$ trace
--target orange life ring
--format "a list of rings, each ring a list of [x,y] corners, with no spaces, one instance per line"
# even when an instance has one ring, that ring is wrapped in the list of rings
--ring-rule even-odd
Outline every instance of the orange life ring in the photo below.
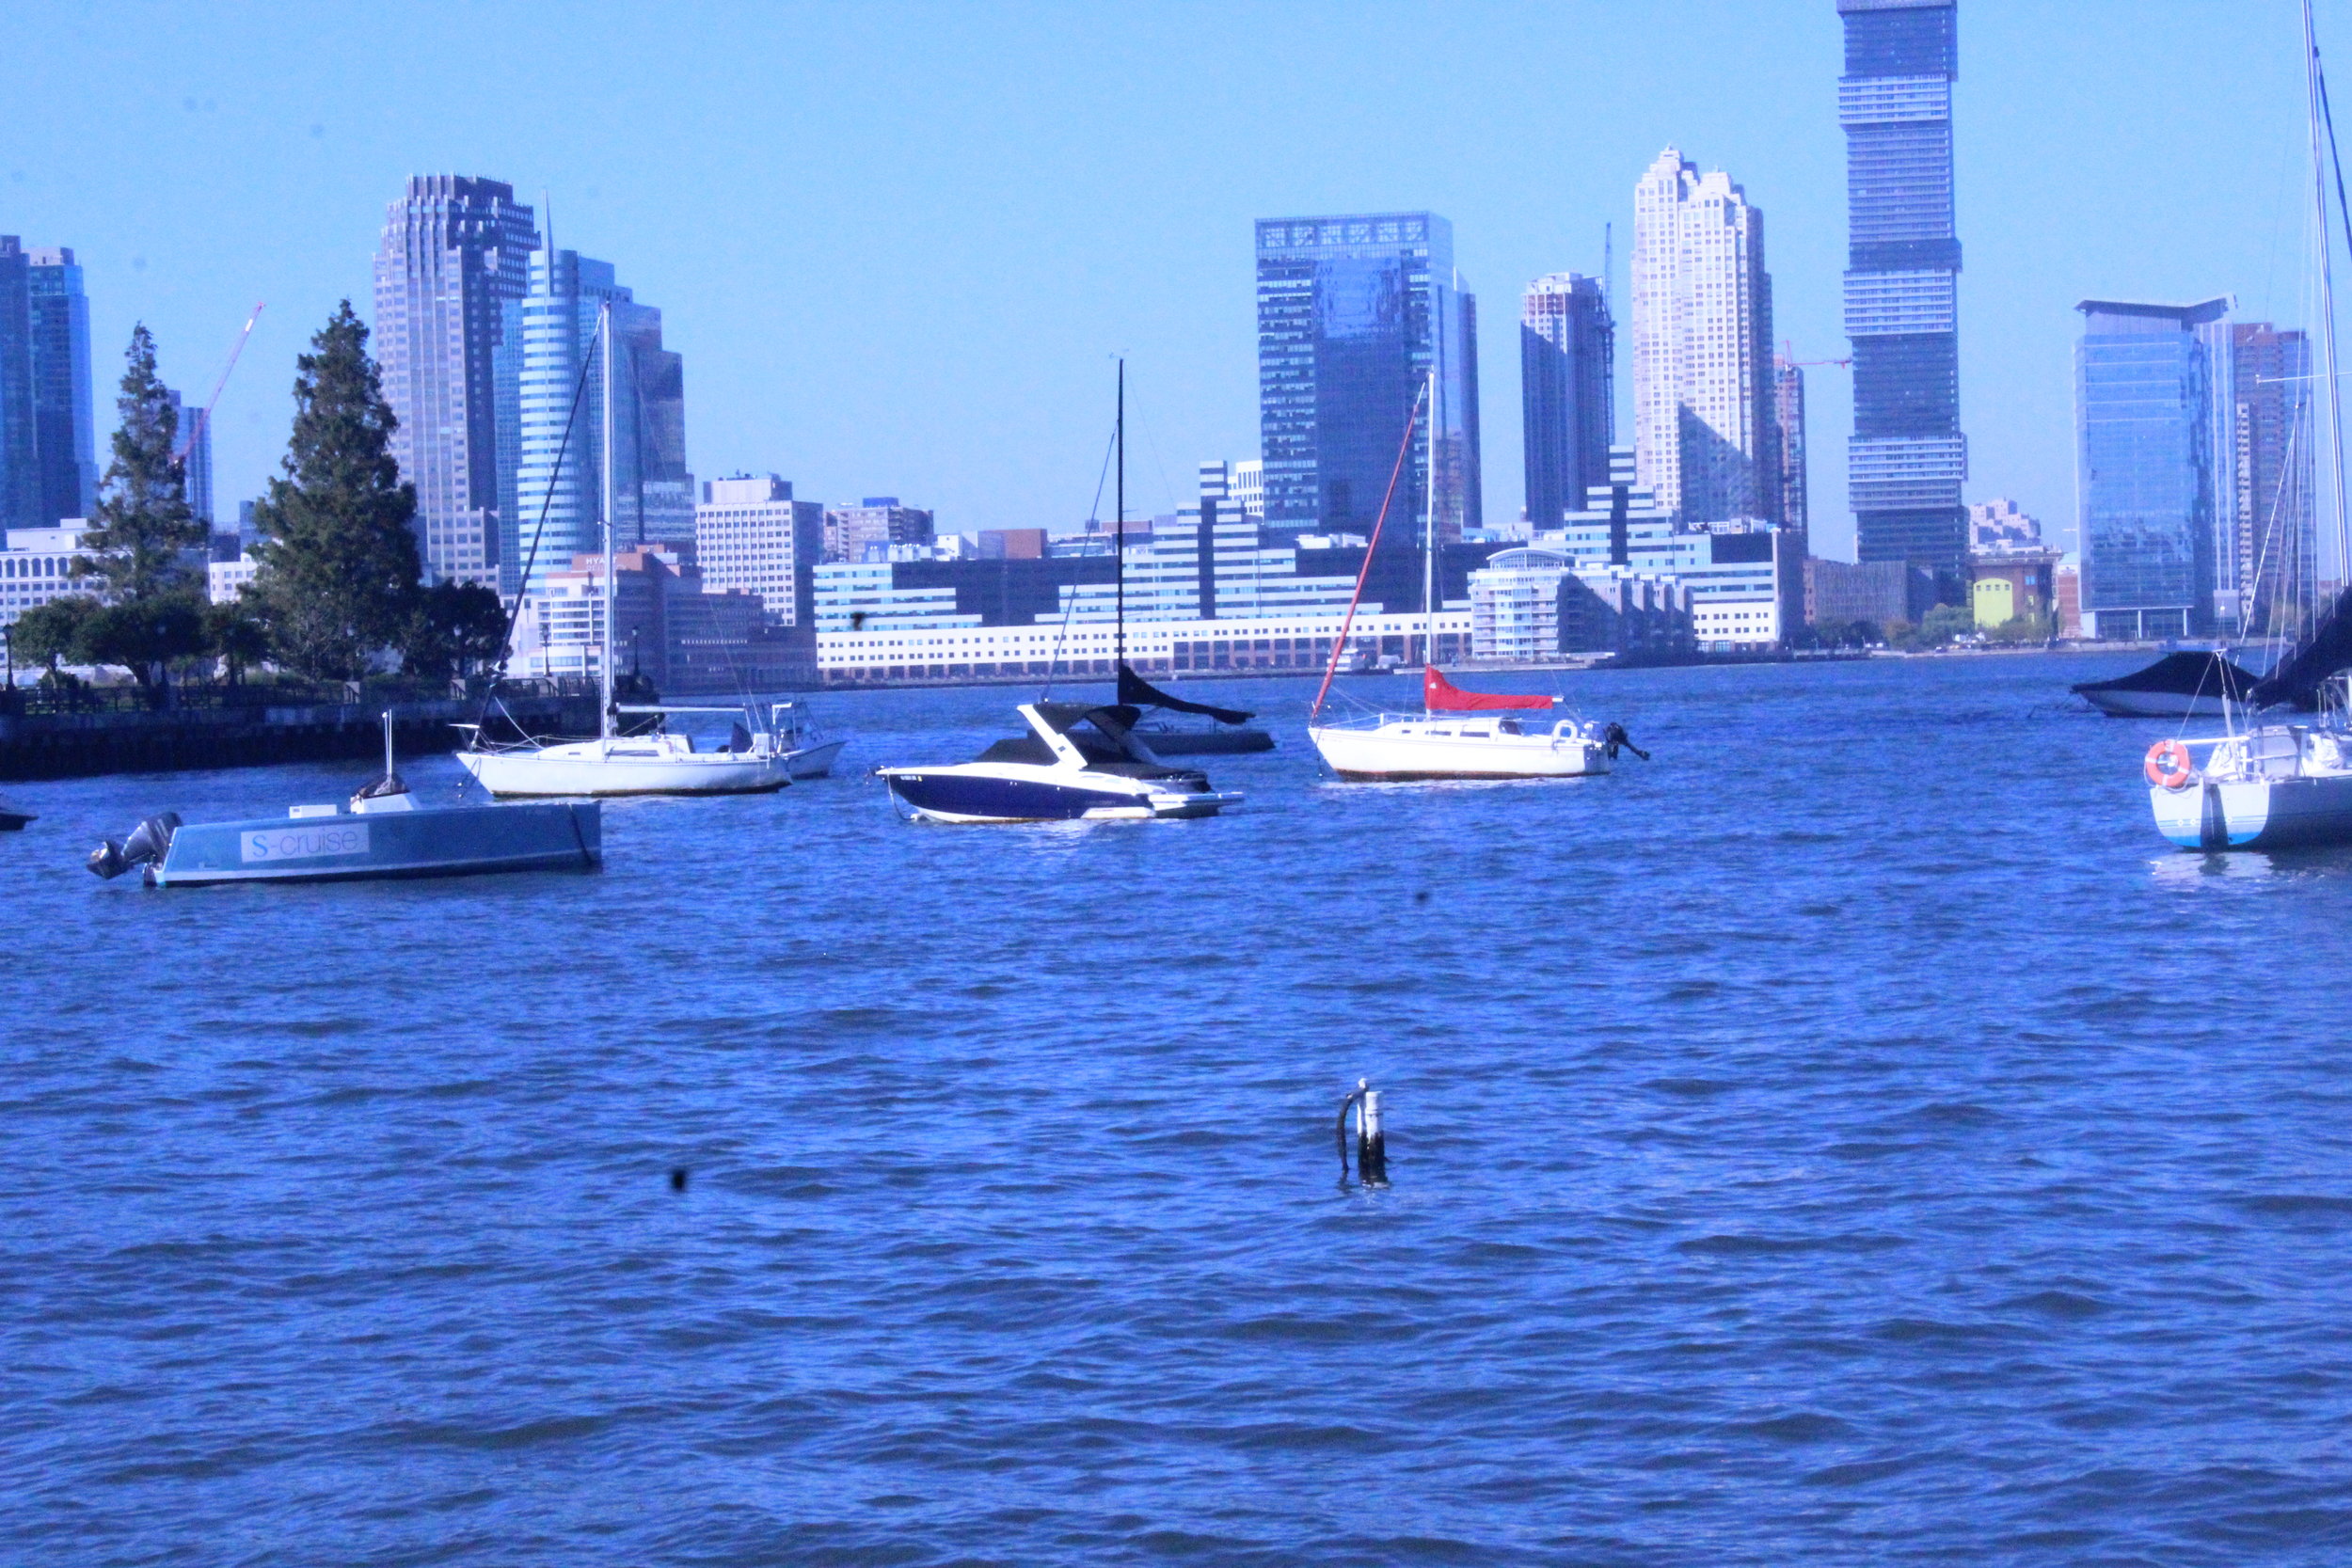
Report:
[[[2144,773],[2151,784],[2171,791],[2178,791],[2187,787],[2193,775],[2191,757],[2186,746],[2177,739],[2169,739],[2152,745],[2144,763]]]

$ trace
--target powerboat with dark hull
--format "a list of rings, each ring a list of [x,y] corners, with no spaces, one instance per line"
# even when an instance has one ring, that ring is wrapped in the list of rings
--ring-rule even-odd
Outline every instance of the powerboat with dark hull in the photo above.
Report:
[[[2107,716],[2132,718],[2222,718],[2226,704],[2245,705],[2260,679],[2218,652],[2183,652],[2169,654],[2147,668],[2107,680],[2074,684],[2071,689]]]
[[[917,816],[935,821],[974,823],[1178,818],[1213,816],[1245,799],[1240,792],[1213,790],[1202,772],[1168,765],[1135,735],[1139,713],[1134,706],[1041,702],[1018,707],[1032,733],[997,741],[972,762],[936,767],[887,767],[877,769],[894,796]]]
[[[1194,715],[1210,721],[1203,725],[1181,725],[1163,716],[1138,724],[1134,732],[1156,755],[1204,754],[1247,754],[1275,750],[1273,735],[1249,723],[1255,713],[1214,705],[1175,696],[1146,682],[1123,659],[1117,662],[1119,704],[1139,709],[1154,709],[1161,715]]]
[[[0,799],[0,832],[19,832],[37,818],[37,815],[18,808],[4,799]]]

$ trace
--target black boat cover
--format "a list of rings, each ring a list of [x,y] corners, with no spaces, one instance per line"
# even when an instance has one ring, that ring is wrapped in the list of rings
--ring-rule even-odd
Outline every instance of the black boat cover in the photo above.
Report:
[[[2137,672],[2109,680],[2075,684],[2071,689],[2077,693],[2096,691],[2157,692],[2187,696],[2226,694],[2232,702],[2260,701],[2257,676],[2217,652],[2176,652]]]
[[[2252,700],[2263,706],[2291,704],[2303,708],[2315,707],[2319,689],[2328,678],[2352,666],[2352,589],[2346,589],[2311,636],[2288,654],[2252,690]]]
[[[1171,711],[1205,716],[1220,723],[1239,725],[1248,721],[1255,715],[1250,712],[1221,707],[1184,699],[1165,692],[1146,682],[1123,660],[1117,665],[1119,702],[1124,705],[1157,707]]]

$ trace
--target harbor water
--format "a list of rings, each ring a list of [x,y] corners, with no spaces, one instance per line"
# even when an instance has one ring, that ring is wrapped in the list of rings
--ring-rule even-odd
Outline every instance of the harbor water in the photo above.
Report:
[[[842,776],[768,797],[608,803],[602,873],[166,893],[85,876],[80,856],[158,809],[217,820],[347,794],[365,768],[324,766],[10,785],[41,820],[0,842],[0,904],[9,914],[0,1220],[0,1561],[51,1564],[2336,1564],[2352,1558],[2352,1092],[2344,983],[2352,854],[2184,855],[2153,831],[2139,758],[2171,726],[2096,719],[2064,692],[2133,658],[2035,656],[1476,678],[1470,686],[1566,691],[1581,717],[1620,720],[1656,760],[1578,784],[1349,785],[1321,781],[1302,728],[1311,681],[1218,683],[1211,700],[1262,708],[1280,750],[1203,763],[1247,807],[1203,821],[960,829],[901,822],[868,766],[961,760],[1016,727],[1006,689],[870,693],[821,701],[851,740]],[[1359,1076],[1384,1091],[1390,1185],[1341,1181],[1332,1119]],[[421,793],[456,789],[444,757],[402,763]],[[1407,701],[1411,681],[1356,677],[1345,692]]]

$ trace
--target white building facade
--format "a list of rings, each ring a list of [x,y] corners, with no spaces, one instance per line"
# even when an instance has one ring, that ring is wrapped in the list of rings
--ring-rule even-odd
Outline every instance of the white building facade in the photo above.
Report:
[[[56,528],[12,529],[6,531],[7,549],[0,551],[0,626],[12,626],[26,610],[72,594],[97,597],[95,583],[73,581],[71,573],[72,560],[82,547],[85,527],[83,519],[69,519]]]
[[[704,482],[695,514],[694,536],[703,582],[707,590],[750,592],[759,596],[771,626],[796,626],[809,623],[814,570],[822,550],[826,514],[821,502],[794,500],[791,483],[772,474],[756,478],[741,475]]]
[[[1705,174],[1670,146],[1637,182],[1632,275],[1634,443],[1639,482],[1652,490],[1661,507],[1685,522],[1757,517],[1778,522],[1779,465],[1775,429],[1771,285],[1764,256],[1763,214],[1722,170]]]

